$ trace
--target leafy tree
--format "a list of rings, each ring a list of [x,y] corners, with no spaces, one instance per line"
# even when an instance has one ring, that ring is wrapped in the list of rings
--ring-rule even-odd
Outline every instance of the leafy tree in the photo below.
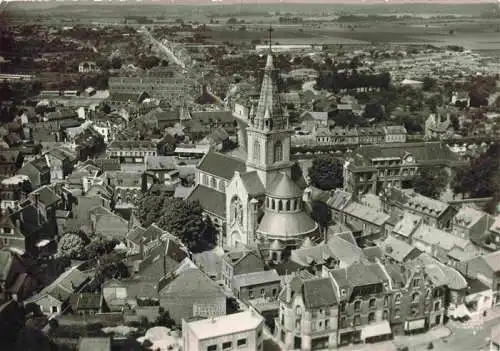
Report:
[[[332,220],[332,214],[329,207],[325,202],[317,200],[313,200],[311,204],[312,209],[311,210],[311,216],[318,224],[322,232],[327,229]]]
[[[138,203],[136,210],[136,214],[143,225],[148,226],[154,222],[160,227],[178,237],[190,250],[200,251],[215,244],[216,230],[208,219],[204,220],[202,214],[202,208],[198,202],[188,202],[178,198],[173,198],[164,193],[149,194],[141,199]]]
[[[413,187],[415,191],[425,196],[433,198],[438,198],[445,189],[448,182],[448,174],[444,169],[440,168],[422,168],[419,175],[413,182]]]
[[[122,64],[122,59],[118,56],[114,56],[111,60],[111,68],[116,69],[117,69],[121,68]]]
[[[496,143],[489,148],[488,151],[481,155],[471,163],[469,167],[458,170],[454,181],[452,187],[455,193],[467,194],[471,197],[486,197],[495,196],[500,194],[500,143]]]
[[[423,82],[423,90],[425,91],[429,91],[435,88],[437,83],[436,79],[429,77],[424,77]]]
[[[92,239],[90,243],[85,247],[85,252],[88,258],[95,258],[112,252],[115,247],[120,242],[116,239],[108,239],[102,236],[99,236]]]
[[[321,156],[313,160],[312,165],[308,170],[308,174],[310,178],[312,184],[318,188],[324,190],[331,190],[337,188],[342,187],[343,181],[343,166],[340,160],[331,156],[327,155],[328,156]]]
[[[85,243],[81,236],[77,234],[73,233],[68,233],[63,235],[58,243],[57,253],[56,256],[61,257],[66,257],[72,259],[77,259],[82,257],[84,246],[85,248]]]
[[[373,118],[378,121],[379,121],[383,119],[385,114],[383,106],[378,103],[370,103],[365,105],[365,108],[364,112],[363,117],[367,119],[371,119]]]

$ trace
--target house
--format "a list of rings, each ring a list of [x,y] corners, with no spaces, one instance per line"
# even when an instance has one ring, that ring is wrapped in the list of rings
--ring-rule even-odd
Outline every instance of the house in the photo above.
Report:
[[[360,236],[364,237],[382,234],[386,231],[384,229],[385,222],[391,217],[385,213],[365,205],[355,202],[351,202],[342,210],[343,214],[343,223],[353,228],[354,231]]]
[[[407,131],[405,127],[403,126],[384,126],[383,129],[385,137],[384,140],[385,143],[405,143],[407,140]]]
[[[275,299],[277,298],[281,288],[281,279],[276,270],[269,270],[263,271],[236,275],[233,276],[231,285],[234,293],[237,298],[247,301],[257,298],[271,299]]]
[[[108,238],[115,238],[119,240],[123,241],[129,231],[129,224],[127,220],[118,215],[114,213],[110,210],[102,206],[98,206],[93,208],[89,212],[89,218],[91,229],[93,233],[102,235]]]
[[[494,297],[493,305],[500,305],[500,251],[495,252],[473,258],[457,266],[461,273],[468,277],[477,279],[493,290]]]
[[[447,229],[451,228],[451,223],[456,211],[450,204],[424,196],[416,192],[412,189],[402,189],[391,187],[385,191],[381,198],[385,212],[411,213],[423,219],[423,222],[441,229]]]
[[[108,145],[106,152],[109,158],[116,158],[120,160],[120,163],[140,163],[144,164],[146,156],[157,156],[157,151],[156,144],[150,141],[135,141],[131,140],[125,141],[119,141],[115,140]]]
[[[21,233],[20,223],[17,222],[6,213],[2,213],[4,214],[0,214],[0,248],[16,248],[24,252],[26,249],[25,238],[22,232]],[[19,226],[15,225],[19,223]]]
[[[222,152],[228,149],[231,144],[229,135],[223,127],[217,127],[208,135],[197,143],[197,145],[209,145],[213,151]]]
[[[71,310],[74,314],[83,316],[88,315],[92,316],[101,311],[104,303],[103,296],[101,293],[78,293],[80,294],[75,294],[70,297],[70,301]]]
[[[452,233],[461,238],[472,240],[476,243],[480,243],[484,237],[489,232],[490,228],[494,222],[494,218],[490,215],[484,212],[471,207],[463,207],[454,215],[452,222]]]
[[[77,158],[74,152],[70,150],[63,147],[58,147],[50,150],[44,154],[48,164],[51,169],[51,183],[64,180],[73,170],[76,163]]]
[[[0,152],[0,174],[7,176],[14,176],[21,166],[22,166],[24,157],[22,153],[16,150],[12,150],[2,149]]]
[[[335,287],[331,279],[317,277],[305,271],[299,271],[285,286],[279,295],[280,307],[278,317],[275,322],[275,336],[283,343],[287,349],[311,350],[337,348],[337,340],[339,305]]]
[[[445,145],[439,142],[423,142],[419,143],[391,143],[375,145],[361,145],[344,164],[344,190],[352,193],[356,198],[367,192],[379,194],[391,184],[398,188],[418,175],[418,170],[422,167],[442,167],[452,168],[468,164],[456,155]]]
[[[32,189],[32,187],[28,176],[18,174],[7,178],[2,179],[0,183],[0,209],[3,211],[8,208],[15,209],[18,207],[19,202],[25,199],[27,195]]]
[[[405,263],[412,260],[417,257],[421,254],[420,250],[404,241],[397,238],[393,236],[388,236],[383,243],[382,246],[386,258],[388,258],[390,262],[400,264]]]
[[[191,351],[206,351],[229,350],[235,349],[245,351],[263,351],[263,338],[264,318],[251,308],[250,310],[229,315],[212,318],[193,321],[182,320],[182,327],[183,349]]]
[[[314,128],[321,127],[327,127],[328,125],[328,112],[309,112],[305,111],[300,117],[302,121],[302,124],[309,130],[313,130]]]
[[[183,319],[187,319],[193,317],[212,317],[221,316],[226,314],[226,296],[219,285],[212,280],[197,268],[190,268],[180,272],[171,274],[161,280],[158,288],[160,304],[164,309],[169,311],[171,317],[179,325]]]
[[[225,286],[232,289],[232,285],[233,276],[243,274],[264,271],[265,267],[264,261],[260,255],[256,251],[240,250],[234,250],[229,252],[223,257],[222,264],[222,279]]]
[[[68,305],[71,296],[76,293],[86,285],[90,281],[90,277],[86,274],[78,270],[76,266],[70,268],[63,273],[54,281],[43,289],[38,293],[25,301],[23,305],[33,303],[39,306],[42,313],[49,316],[63,313]]]
[[[147,156],[145,160],[145,169],[148,174],[154,177],[155,180],[159,183],[175,189],[177,185],[179,185],[181,181],[177,168],[174,157],[170,156]],[[152,184],[150,180],[151,177],[148,177],[148,182],[147,186],[149,189]]]
[[[437,113],[431,113],[425,122],[425,137],[427,140],[444,139],[448,137],[453,134],[453,126],[451,122],[450,115],[450,111],[444,111],[438,110]],[[443,114],[445,115],[443,118]]]
[[[111,344],[111,337],[81,337],[79,341],[78,347],[78,351],[112,351]]]
[[[48,163],[47,158],[43,157],[39,157],[27,163],[20,169],[19,168],[18,174],[22,175],[26,175],[29,179],[31,184],[34,189],[38,188],[42,186],[50,184],[51,178],[51,169]]]

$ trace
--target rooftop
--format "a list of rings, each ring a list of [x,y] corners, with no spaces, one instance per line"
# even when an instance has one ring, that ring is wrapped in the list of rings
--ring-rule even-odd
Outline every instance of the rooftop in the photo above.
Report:
[[[245,162],[239,159],[219,153],[213,152],[208,152],[203,158],[197,168],[201,171],[210,174],[218,176],[227,180],[231,180],[236,170],[242,173],[246,172],[246,167]]]
[[[246,286],[262,284],[273,282],[279,282],[281,279],[277,272],[273,269],[274,270],[261,271],[243,274],[240,274],[233,276],[233,286],[237,289]]]
[[[188,327],[195,335],[197,339],[202,340],[211,338],[215,338],[227,335],[234,334],[256,329],[262,324],[264,320],[263,317],[256,312],[252,311],[245,311],[243,312],[207,319],[187,323]]]

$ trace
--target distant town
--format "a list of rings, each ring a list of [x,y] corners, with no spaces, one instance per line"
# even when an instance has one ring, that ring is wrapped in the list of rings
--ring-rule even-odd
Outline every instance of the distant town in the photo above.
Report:
[[[353,351],[500,350],[500,62],[494,51],[500,37],[500,7],[485,3],[474,15],[451,15],[439,6],[435,16],[399,13],[395,6],[387,17],[373,10],[293,10],[267,11],[220,4],[221,15],[210,6],[200,8],[148,5],[97,5],[53,6],[32,4],[33,8],[0,5],[0,350],[25,351],[213,351],[348,350]],[[467,46],[473,36],[486,38],[482,48]],[[383,13],[391,5],[378,5]]]

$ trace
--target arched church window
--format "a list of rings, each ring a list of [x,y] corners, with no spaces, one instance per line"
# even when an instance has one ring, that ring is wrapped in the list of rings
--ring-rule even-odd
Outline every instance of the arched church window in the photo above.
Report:
[[[277,141],[274,146],[274,162],[278,162],[283,160],[283,149],[281,141]]]
[[[269,198],[266,198],[266,207],[269,208],[270,208],[270,202]]]
[[[294,210],[298,210],[298,202],[296,199],[294,205]]]
[[[260,145],[259,141],[255,141],[253,147],[253,160],[259,162],[260,160]]]
[[[278,210],[281,211],[283,210],[283,204],[282,200],[277,200],[279,201],[278,204]]]
[[[221,191],[225,191],[225,185],[224,181],[221,180],[219,183],[219,190]]]
[[[213,177],[211,177],[210,184],[211,187],[213,188],[217,188],[217,182],[215,178]]]
[[[276,209],[275,205],[275,201],[273,198],[271,201],[272,205],[272,209],[275,210]]]
[[[208,185],[209,181],[209,179],[208,175],[204,174],[202,177],[202,181],[203,185]]]
[[[286,211],[290,211],[290,200],[286,200]]]

